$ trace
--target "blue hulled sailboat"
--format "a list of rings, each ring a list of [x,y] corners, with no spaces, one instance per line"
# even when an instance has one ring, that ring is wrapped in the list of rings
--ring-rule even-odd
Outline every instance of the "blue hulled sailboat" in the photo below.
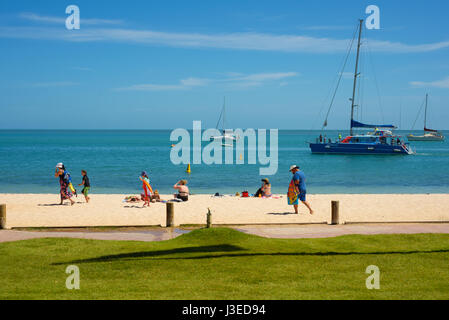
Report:
[[[320,135],[315,142],[309,144],[312,153],[323,154],[337,154],[388,155],[398,154],[407,155],[414,153],[408,143],[404,143],[400,136],[394,135],[392,130],[397,128],[393,125],[379,125],[365,124],[358,121],[354,120],[354,116],[355,100],[357,84],[357,79],[359,75],[358,68],[363,20],[359,20],[357,53],[354,76],[353,91],[351,102],[351,110],[350,135],[344,138],[340,138],[333,140],[324,138]],[[373,131],[363,134],[354,134],[355,128],[366,129],[373,129]],[[327,126],[327,118],[324,125]]]

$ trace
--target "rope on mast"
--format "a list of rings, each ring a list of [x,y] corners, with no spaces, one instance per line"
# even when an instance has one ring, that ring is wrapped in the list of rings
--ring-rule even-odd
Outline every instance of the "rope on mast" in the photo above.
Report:
[[[216,129],[218,129],[221,119],[223,118],[223,127],[224,125],[224,116],[225,118],[224,112],[224,108],[225,104],[223,104],[222,110],[221,110],[219,118],[216,125]],[[224,131],[224,128],[223,129]]]
[[[415,125],[419,117],[419,115],[420,115],[425,102],[425,98],[423,101],[424,102],[422,102],[418,113],[411,129],[412,130],[414,130]]]
[[[327,121],[337,93],[346,65],[351,52],[352,48],[358,30],[358,26],[354,32],[353,37],[349,45],[348,49],[343,65],[339,74],[339,76],[336,87],[333,94],[328,110],[326,114],[325,120],[321,129],[322,131],[326,126],[327,128]]]
[[[373,61],[371,48],[368,41],[366,40],[365,40],[367,45],[368,51],[369,60],[371,65],[371,67],[373,74],[376,88],[377,92],[378,102],[381,113],[382,122],[384,123],[385,122],[382,104],[379,86],[378,83],[377,76],[375,70]]]

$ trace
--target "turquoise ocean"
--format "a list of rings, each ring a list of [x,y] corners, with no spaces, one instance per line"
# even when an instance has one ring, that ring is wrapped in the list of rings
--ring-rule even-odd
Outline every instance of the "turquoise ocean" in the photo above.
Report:
[[[92,185],[91,193],[100,193],[138,194],[141,190],[141,183],[138,178],[141,171],[146,170],[149,174],[152,185],[162,193],[173,193],[172,185],[180,179],[187,179],[192,193],[216,193],[231,194],[247,190],[253,194],[260,185],[259,165],[247,164],[221,165],[191,164],[192,174],[186,174],[186,165],[174,165],[170,160],[171,142],[169,137],[172,130],[0,130],[0,193],[59,193],[59,182],[54,176],[55,165],[59,162],[63,162],[70,173],[75,185],[81,182],[81,169],[87,170]],[[308,193],[326,194],[331,193],[449,193],[449,142],[416,142],[410,143],[417,154],[409,156],[312,155],[307,144],[319,135],[320,131],[279,130],[279,162],[277,174],[269,177],[274,193],[285,193],[291,176],[288,170],[291,164],[298,164],[306,174]],[[326,131],[326,136],[334,138],[340,133],[345,136],[345,131]],[[398,131],[398,134],[405,135],[410,132]],[[449,136],[449,132],[445,131],[445,137]]]

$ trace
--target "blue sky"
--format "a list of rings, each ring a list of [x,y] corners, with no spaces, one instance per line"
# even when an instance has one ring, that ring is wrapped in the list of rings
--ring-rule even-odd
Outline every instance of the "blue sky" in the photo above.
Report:
[[[449,130],[449,33],[449,2],[433,0],[408,3],[404,1],[112,1],[6,1],[0,1],[0,111],[0,128],[77,129],[138,129],[191,128],[193,120],[202,120],[205,127],[215,127],[224,96],[226,96],[229,127],[238,128],[320,129],[341,64],[359,18],[366,18],[365,7],[376,4],[380,9],[381,30],[362,29],[365,37],[362,55],[362,80],[359,119],[368,122],[392,122],[404,129],[412,126],[426,92],[430,94],[428,127]],[[353,53],[344,72],[342,82],[329,118],[329,128],[348,128],[354,57]],[[65,8],[70,4],[78,5],[81,13],[81,30],[65,29]],[[422,120],[418,120],[416,128],[422,127]]]

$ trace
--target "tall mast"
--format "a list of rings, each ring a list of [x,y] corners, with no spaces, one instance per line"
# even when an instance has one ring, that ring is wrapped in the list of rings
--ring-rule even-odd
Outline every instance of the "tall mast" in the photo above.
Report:
[[[353,128],[352,126],[354,114],[355,101],[355,97],[357,85],[357,78],[359,74],[358,71],[359,56],[361,43],[361,39],[362,29],[363,19],[360,19],[359,22],[360,23],[359,27],[359,31],[358,42],[356,60],[354,78],[353,88],[353,92],[351,102],[351,117],[350,134],[352,137],[353,133]]]
[[[428,98],[428,94],[426,93],[425,109],[424,125],[424,129],[426,129],[426,124],[427,112]]]
[[[225,127],[225,97],[224,95],[223,110],[223,120],[222,129],[224,135],[224,133],[226,128]]]

